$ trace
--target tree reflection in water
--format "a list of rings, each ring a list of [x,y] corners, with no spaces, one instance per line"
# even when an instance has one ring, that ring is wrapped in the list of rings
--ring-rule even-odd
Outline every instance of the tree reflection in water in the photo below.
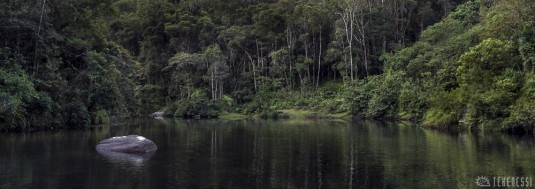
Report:
[[[476,176],[518,176],[535,177],[535,144],[532,136],[518,137],[505,135],[501,133],[447,133],[396,123],[332,121],[286,120],[281,121],[265,120],[232,121],[212,120],[168,120],[142,119],[124,125],[100,128],[89,131],[68,131],[19,134],[0,134],[0,188],[171,188],[474,188]],[[96,153],[94,146],[101,140],[109,137],[131,134],[142,135],[154,141],[159,149],[155,154],[139,155]]]

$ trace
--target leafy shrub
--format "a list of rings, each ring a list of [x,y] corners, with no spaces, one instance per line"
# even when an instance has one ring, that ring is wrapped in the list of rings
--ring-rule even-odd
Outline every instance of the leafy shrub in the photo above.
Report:
[[[63,112],[64,124],[65,124],[67,128],[71,128],[89,126],[91,123],[91,116],[90,116],[86,106],[79,102],[75,102],[77,103],[73,103],[67,104],[64,108],[64,114]]]
[[[154,112],[164,105],[164,101],[165,101],[164,97],[166,92],[164,87],[162,86],[146,84],[146,85],[137,86],[135,90],[135,96],[138,101],[137,103],[140,108],[139,109],[141,114],[146,114]]]
[[[367,113],[369,99],[371,98],[371,90],[373,86],[369,85],[363,80],[357,80],[352,83],[347,85],[346,88],[344,95],[346,99],[347,102],[351,105],[350,109],[352,114],[356,116],[365,117],[366,117],[366,111]]]
[[[399,112],[398,114],[399,118],[407,120],[419,120],[422,118],[425,111],[428,107],[428,98],[429,98],[427,90],[424,90],[424,87],[407,81],[402,84],[399,95],[398,100],[398,104]]]
[[[31,118],[31,125],[34,127],[45,128],[50,127],[57,126],[61,125],[62,120],[61,109],[60,105],[52,100],[48,94],[44,92],[38,92],[36,100],[29,104],[27,110]],[[52,117],[53,119],[49,119]]]
[[[10,49],[4,48],[0,48],[0,124],[7,129],[13,129],[19,127],[27,127],[31,125],[31,119],[29,113],[28,115],[29,106],[37,100],[37,93],[29,76],[21,69],[21,65],[25,63],[22,57],[18,56],[10,51]]]
[[[273,110],[269,108],[268,109],[264,109],[260,114],[260,118],[265,119],[288,119],[290,116],[286,113],[278,111]]]
[[[215,118],[219,116],[220,108],[224,105],[224,101],[213,100],[199,99],[183,99],[175,102],[175,109],[174,116],[178,117],[189,118]]]
[[[353,90],[349,93],[348,100],[352,105],[351,110],[354,115],[372,118],[397,118],[397,108],[400,83],[401,79],[398,74],[393,72],[391,73],[386,73],[382,75],[372,76],[368,77],[367,81],[361,80],[357,81]]]
[[[97,111],[96,111],[94,116],[94,120],[93,124],[110,124],[110,117],[108,113],[105,109],[101,109]]]
[[[455,124],[458,120],[458,114],[455,112],[449,112],[439,108],[432,108],[426,111],[423,124],[427,126],[434,127],[446,127],[452,124]]]
[[[369,80],[370,85],[378,86],[372,91],[372,95],[368,103],[368,107],[367,116],[376,118],[383,117],[391,118],[395,118],[397,114],[397,101],[399,94],[399,90],[401,78],[397,74],[393,73],[388,73],[381,75],[381,77],[375,77]]]
[[[458,68],[457,73],[462,99],[467,108],[466,120],[469,125],[481,125],[490,120],[496,120],[500,121],[509,116],[510,110],[509,108],[517,97],[521,75],[514,69],[519,67],[513,52],[513,48],[509,42],[490,38],[477,45],[461,56],[460,61],[462,65]]]
[[[426,126],[438,127],[440,126],[445,127],[463,120],[467,118],[463,118],[467,112],[464,111],[460,96],[460,92],[458,89],[451,91],[439,91],[430,96],[430,102],[431,108],[425,112],[424,116],[424,120],[423,124]]]
[[[520,127],[529,128],[535,126],[535,117],[532,115],[535,115],[535,74],[531,73],[527,73],[525,77],[525,81],[522,89],[521,96],[519,97],[511,108],[511,112],[508,118],[505,120],[504,127],[509,128]]]

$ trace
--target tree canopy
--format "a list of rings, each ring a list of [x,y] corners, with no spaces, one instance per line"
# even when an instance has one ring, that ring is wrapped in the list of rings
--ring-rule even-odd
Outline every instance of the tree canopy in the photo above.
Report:
[[[108,123],[114,119],[141,115],[160,110],[179,116],[201,114],[212,118],[222,111],[241,113],[270,113],[285,109],[304,109],[333,113],[349,112],[354,116],[372,118],[408,119],[432,126],[443,126],[460,123],[469,126],[486,126],[503,129],[534,126],[533,72],[535,60],[535,7],[529,0],[312,0],[205,1],[193,0],[42,0],[36,1],[10,0],[0,2],[0,44],[0,121],[5,129],[46,128],[54,126],[77,127]]]

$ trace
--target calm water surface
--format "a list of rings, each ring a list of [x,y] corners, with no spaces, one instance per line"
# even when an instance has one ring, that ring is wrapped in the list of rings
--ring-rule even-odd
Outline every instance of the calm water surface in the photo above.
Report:
[[[522,176],[535,177],[535,142],[532,136],[514,137],[502,134],[478,133],[449,134],[396,123],[325,121],[264,121],[260,120],[238,121],[203,120],[157,120],[148,119],[134,121],[120,126],[104,127],[93,130],[6,134],[0,134],[0,188],[142,188],[476,188],[475,179],[479,176]],[[142,135],[154,141],[160,149],[151,157],[123,156],[100,154],[94,148],[100,140],[110,137],[130,134]]]

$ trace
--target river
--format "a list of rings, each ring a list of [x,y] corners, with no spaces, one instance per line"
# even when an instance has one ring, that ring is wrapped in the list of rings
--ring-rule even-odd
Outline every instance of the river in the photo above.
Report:
[[[512,136],[501,133],[469,132],[453,133],[441,132],[399,123],[331,121],[295,120],[256,120],[234,121],[212,120],[174,120],[138,119],[116,126],[108,126],[87,130],[22,133],[0,133],[0,188],[94,188],[98,189],[145,188],[477,188],[476,179],[485,177],[494,185],[496,177],[521,177],[530,179],[535,176],[535,142],[532,136]],[[98,153],[94,147],[99,141],[109,137],[131,134],[141,135],[155,142],[159,149],[151,157],[125,156],[112,156]]]

